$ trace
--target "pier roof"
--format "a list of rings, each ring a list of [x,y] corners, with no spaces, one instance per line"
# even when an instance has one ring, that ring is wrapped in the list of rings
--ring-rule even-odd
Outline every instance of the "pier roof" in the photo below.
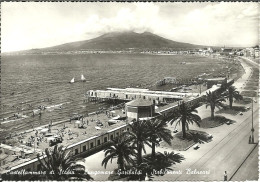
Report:
[[[136,99],[138,100],[133,100],[125,104],[128,106],[138,107],[139,106],[150,106],[154,104],[150,101],[142,99]]]

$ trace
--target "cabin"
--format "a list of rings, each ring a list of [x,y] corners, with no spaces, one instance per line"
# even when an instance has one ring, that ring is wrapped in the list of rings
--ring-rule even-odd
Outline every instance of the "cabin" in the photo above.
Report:
[[[207,89],[211,88],[213,85],[218,85],[218,84],[222,85],[223,84],[227,84],[227,78],[223,78],[221,77],[219,78],[215,78],[207,79],[205,80],[207,84]]]
[[[125,104],[126,109],[125,107],[127,117],[130,118],[138,120],[138,119],[148,117],[153,117],[155,113],[155,106],[153,102],[148,100],[141,99],[137,99],[129,102]]]

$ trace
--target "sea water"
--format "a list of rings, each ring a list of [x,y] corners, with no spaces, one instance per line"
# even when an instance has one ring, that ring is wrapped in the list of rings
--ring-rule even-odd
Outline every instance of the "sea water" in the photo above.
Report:
[[[136,54],[83,54],[67,55],[22,55],[2,56],[1,61],[1,87],[0,110],[0,122],[1,138],[10,132],[19,131],[49,123],[51,121],[55,122],[70,118],[75,113],[87,113],[95,111],[100,107],[108,107],[108,105],[101,103],[86,102],[85,94],[87,90],[104,89],[109,87],[124,88],[129,87],[148,88],[165,77],[190,78],[205,72],[210,72],[213,67],[216,72],[222,68],[219,60],[206,57],[175,55],[158,55]],[[39,106],[47,106],[40,116],[39,114],[32,115],[33,111],[39,111]],[[17,113],[22,114],[24,118],[16,120],[11,117]],[[86,79],[86,82],[81,82],[80,78],[82,73]],[[69,83],[74,76],[76,83]],[[181,63],[186,61],[186,65]]]

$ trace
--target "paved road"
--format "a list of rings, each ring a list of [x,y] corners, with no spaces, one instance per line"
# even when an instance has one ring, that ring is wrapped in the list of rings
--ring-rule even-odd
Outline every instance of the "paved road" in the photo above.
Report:
[[[182,175],[176,176],[175,180],[198,180],[208,181],[215,180],[220,181],[218,180],[223,180],[223,175],[224,171],[228,171],[228,179],[234,174],[237,169],[251,152],[254,148],[256,144],[248,144],[248,140],[250,135],[251,123],[252,118],[250,116],[236,128],[231,132],[216,145],[206,154],[199,159],[194,164],[190,166],[191,171],[197,170],[198,171],[209,171],[209,174],[187,174],[185,170]],[[255,121],[258,121],[258,110],[254,112],[254,117]],[[258,126],[258,122],[254,122],[255,130]],[[258,129],[255,132],[255,136],[258,136]],[[256,170],[258,169],[249,168],[246,170]],[[258,176],[253,177],[256,181],[258,178]],[[255,140],[258,140],[258,137],[255,137]]]
[[[246,57],[241,57],[242,59],[247,61],[247,62],[252,64],[250,65],[255,65],[253,66],[259,69],[259,64]]]
[[[244,181],[248,180],[252,181],[258,179],[259,177],[258,170],[259,172],[258,163],[259,160],[258,157],[259,156],[258,153],[259,150],[258,145],[257,145],[250,155],[248,157],[243,164],[234,175],[230,180],[235,181]],[[250,170],[250,169],[254,169],[255,170]]]

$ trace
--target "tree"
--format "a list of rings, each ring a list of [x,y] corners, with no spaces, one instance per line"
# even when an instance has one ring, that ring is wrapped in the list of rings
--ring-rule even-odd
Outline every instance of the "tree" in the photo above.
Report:
[[[242,100],[243,98],[242,94],[241,96],[240,94],[236,89],[234,86],[231,86],[227,89],[226,96],[229,100],[229,105],[231,110],[232,109],[233,99],[235,98],[237,100]]]
[[[149,142],[149,134],[147,126],[147,122],[149,121],[143,120],[133,120],[133,123],[130,125],[129,126],[131,127],[131,131],[128,132],[128,133],[130,137],[133,142],[133,145],[136,146],[137,150],[137,164],[141,164],[142,162],[142,152],[143,150],[145,154],[146,153],[145,146],[145,144],[151,147],[150,143]]]
[[[148,133],[150,141],[152,144],[152,157],[154,160],[155,156],[155,152],[156,144],[159,144],[159,141],[162,140],[166,142],[167,144],[171,145],[171,139],[173,139],[172,135],[170,130],[166,128],[167,125],[165,121],[157,119],[149,120],[147,123]]]
[[[182,103],[178,105],[178,108],[176,112],[175,110],[173,114],[172,115],[172,120],[169,122],[172,124],[176,121],[177,121],[175,126],[175,128],[177,124],[182,124],[182,128],[183,138],[186,138],[186,127],[188,130],[188,125],[191,124],[196,123],[199,127],[200,125],[200,123],[199,123],[201,120],[200,116],[196,114],[197,112],[197,110],[195,109],[197,105],[192,107],[187,106],[184,101]]]
[[[163,175],[168,171],[174,170],[171,168],[173,164],[180,163],[184,160],[184,157],[181,155],[177,153],[164,151],[163,153],[159,152],[156,153],[155,157],[152,157],[151,153],[145,156],[144,157],[143,161],[141,164],[133,166],[132,169],[134,171],[138,171],[142,172],[137,175],[135,174],[131,176],[130,175],[130,180],[144,180],[146,175],[151,178],[153,174],[154,175]],[[158,173],[154,173],[154,171],[158,171]]]
[[[215,107],[220,108],[220,107],[224,107],[222,103],[223,102],[225,101],[225,97],[223,95],[219,94],[215,93],[217,92],[212,92],[210,91],[205,94],[207,94],[206,97],[205,101],[206,105],[206,109],[209,105],[211,109],[211,118],[213,121],[214,117],[214,113]]]
[[[85,166],[81,165],[82,164],[77,164],[77,161],[73,158],[69,156],[70,152],[71,151],[66,151],[66,147],[64,150],[62,145],[58,147],[56,144],[53,150],[53,152],[51,149],[47,148],[45,149],[45,153],[46,154],[42,153],[42,158],[38,153],[37,156],[38,160],[40,164],[41,170],[46,171],[46,175],[48,179],[53,180],[68,180],[72,178],[75,179],[80,180],[84,179],[89,180],[93,180],[93,179],[89,174],[85,173]]]
[[[113,159],[117,158],[118,169],[124,170],[127,163],[129,164],[134,163],[134,159],[131,157],[136,156],[136,148],[131,145],[130,142],[131,141],[129,137],[126,135],[124,134],[119,137],[116,137],[116,138],[112,140],[112,145],[106,149],[105,150],[105,157],[102,162],[102,166],[104,165],[105,169],[109,160],[111,160],[111,164]]]

